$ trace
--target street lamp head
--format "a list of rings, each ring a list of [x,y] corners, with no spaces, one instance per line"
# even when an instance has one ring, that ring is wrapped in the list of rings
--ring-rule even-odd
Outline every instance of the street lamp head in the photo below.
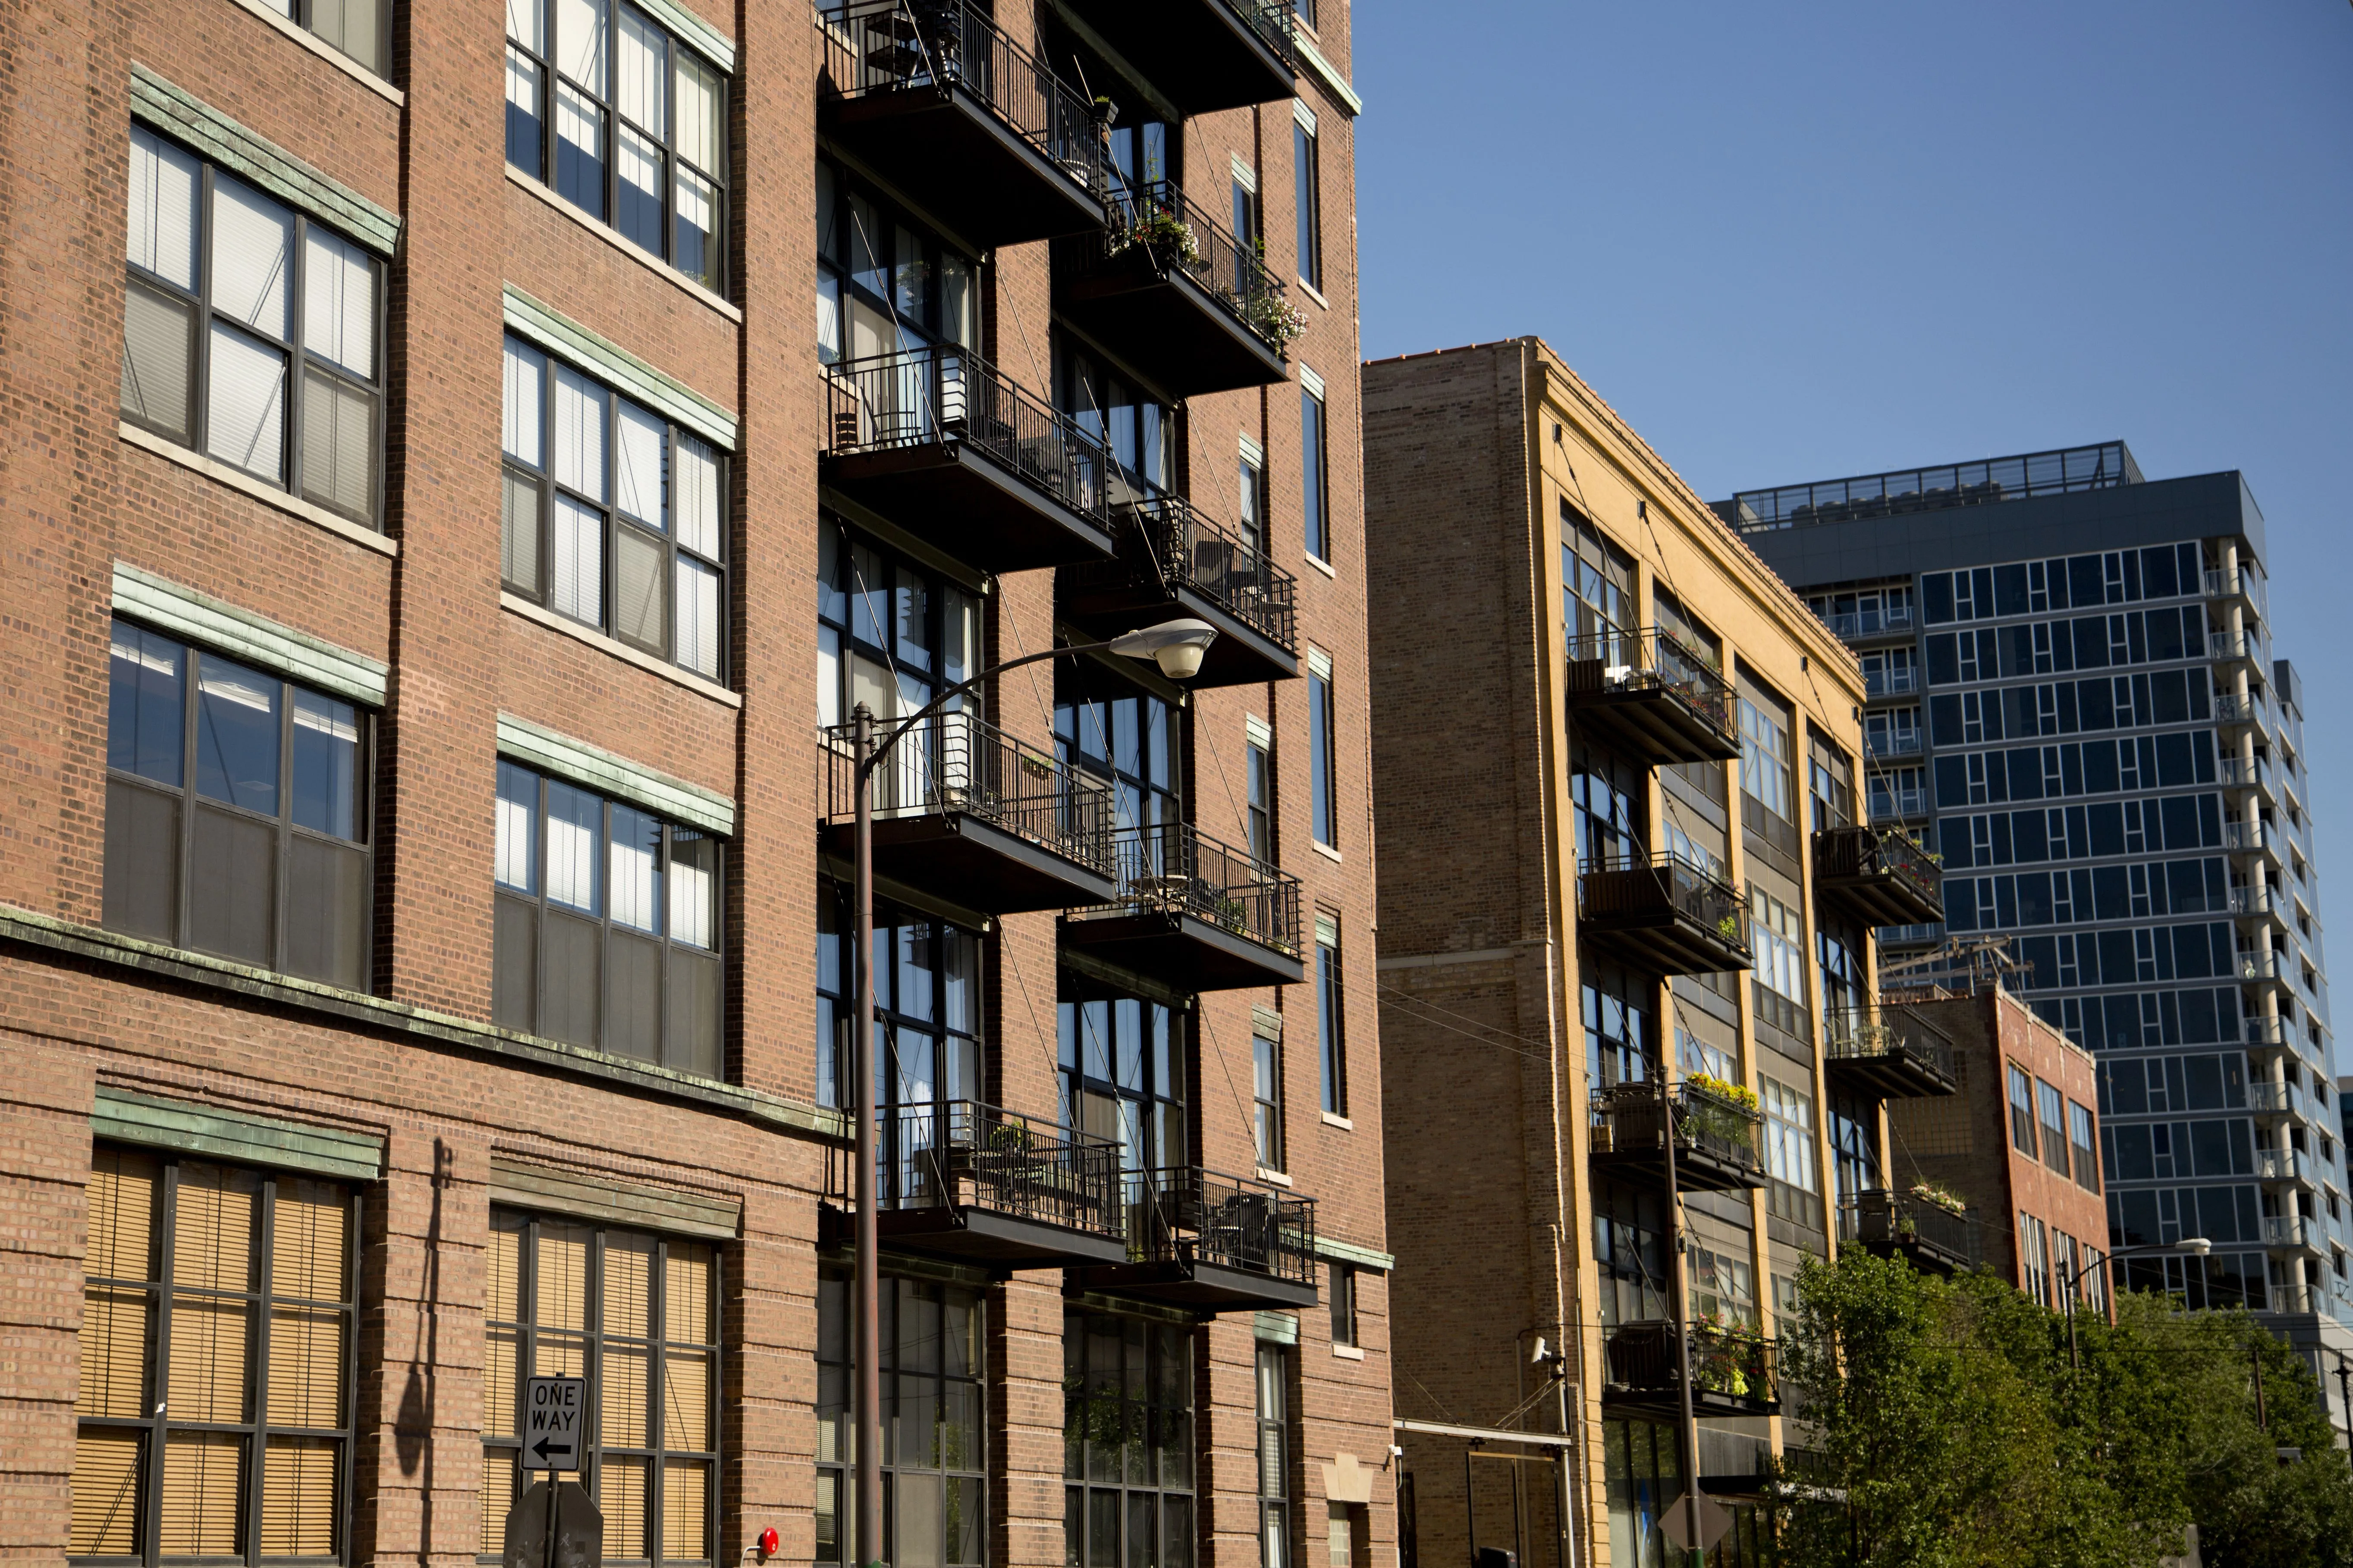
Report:
[[[2201,1237],[2184,1238],[2175,1245],[2174,1250],[2192,1256],[2207,1256],[2211,1250],[2211,1239]]]
[[[1125,634],[1109,642],[1109,650],[1126,657],[1153,659],[1166,677],[1179,680],[1189,679],[1198,673],[1207,649],[1218,636],[1216,629],[1199,619],[1179,618]]]

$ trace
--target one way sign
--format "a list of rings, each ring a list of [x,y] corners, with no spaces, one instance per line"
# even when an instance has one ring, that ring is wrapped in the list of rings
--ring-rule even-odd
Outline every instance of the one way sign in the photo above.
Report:
[[[572,1472],[580,1468],[580,1456],[587,1405],[586,1379],[573,1377],[531,1377],[529,1381],[522,1448],[525,1469]]]

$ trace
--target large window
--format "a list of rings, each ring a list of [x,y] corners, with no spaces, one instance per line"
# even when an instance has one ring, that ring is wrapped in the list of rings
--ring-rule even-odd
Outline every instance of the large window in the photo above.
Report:
[[[1595,955],[1582,954],[1581,959],[1581,1011],[1590,1081],[1597,1087],[1646,1080],[1651,1077],[1652,1039],[1647,1003],[1652,994],[1650,982]]]
[[[1754,960],[1752,988],[1757,1016],[1789,1035],[1803,1040],[1809,1030],[1803,969],[1802,925],[1797,910],[1752,884],[1749,900],[1749,933]]]
[[[1752,1266],[1746,1258],[1694,1242],[1690,1250],[1690,1294],[1692,1320],[1694,1323],[1756,1328],[1759,1321]]]
[[[723,852],[717,838],[502,759],[497,782],[494,1016],[502,1026],[710,1078],[721,1075]]]
[[[1253,1130],[1255,1162],[1261,1170],[1279,1172],[1284,1169],[1285,1140],[1282,1044],[1278,1033],[1261,1027],[1253,1035]]]
[[[939,689],[970,678],[978,640],[978,599],[970,592],[853,534],[828,517],[819,523],[818,708],[821,725],[845,723],[861,701],[881,723],[911,714],[928,703]],[[978,713],[977,692],[950,700],[951,710]],[[880,782],[889,788],[892,774],[886,769]]]
[[[1744,695],[1738,703],[1742,742],[1740,781],[1744,795],[1761,810],[1782,822],[1793,822],[1795,814],[1791,795],[1789,732],[1787,716]]]
[[[1109,991],[1065,972],[1058,1011],[1058,1058],[1061,1079],[1063,1126],[1118,1143],[1133,1191],[1145,1173],[1180,1168],[1191,1164],[1187,1134],[1187,1055],[1183,1016],[1163,1004]]]
[[[1290,1357],[1282,1344],[1259,1342],[1255,1357],[1257,1456],[1261,1568],[1290,1568],[1290,1459],[1291,1454],[1289,1369]]]
[[[978,347],[977,264],[909,220],[821,159],[817,163],[818,275],[817,330],[821,361],[828,364],[940,344]]]
[[[348,703],[118,619],[111,632],[103,919],[111,929],[353,989],[367,985],[371,890],[368,717]]]
[[[713,290],[723,287],[726,153],[724,79],[717,69],[637,9],[610,0],[508,0],[506,161],[647,251]]]
[[[375,527],[380,513],[381,406],[379,268],[375,258],[344,238],[141,126],[131,130],[128,247],[121,406],[124,419],[331,510]]]
[[[1767,1076],[1761,1079],[1768,1178],[1767,1212],[1815,1230],[1822,1228],[1816,1156],[1813,1104],[1808,1094]]]
[[[1273,775],[1271,751],[1271,732],[1259,730],[1254,720],[1246,742],[1247,814],[1248,847],[1253,856],[1271,866],[1275,861],[1273,794]]]
[[[1337,1261],[1327,1262],[1327,1293],[1329,1300],[1331,1342],[1335,1346],[1354,1347],[1359,1345],[1357,1315],[1356,1270],[1353,1265]]]
[[[1662,1200],[1654,1195],[1607,1185],[1594,1189],[1594,1248],[1600,1280],[1599,1318],[1605,1327],[1636,1321],[1665,1320],[1669,1315],[1670,1259]]]
[[[380,75],[387,69],[388,53],[387,35],[391,6],[377,0],[264,0],[270,11],[292,20],[364,68]]]
[[[2030,1075],[2014,1064],[2007,1068],[2008,1094],[2011,1141],[2014,1148],[2033,1159],[2037,1153],[2036,1130],[2032,1104],[2032,1080]]]
[[[1346,1116],[1348,1083],[1343,980],[1339,926],[1336,919],[1318,913],[1315,921],[1316,946],[1315,956],[1319,1029],[1319,1073],[1323,1110],[1329,1115]]]
[[[1307,117],[1294,115],[1294,153],[1298,277],[1308,287],[1320,289],[1323,283],[1320,203],[1321,184],[1318,132]]]
[[[1057,754],[1064,765],[1106,785],[1113,795],[1114,831],[1124,834],[1179,826],[1183,821],[1183,713],[1156,696],[1135,693],[1105,697],[1065,697],[1057,702],[1055,716]]]
[[[1302,485],[1304,547],[1308,555],[1328,563],[1334,557],[1330,535],[1329,454],[1327,406],[1319,384],[1302,387]]]
[[[1639,852],[1641,802],[1646,795],[1643,772],[1609,753],[1590,749],[1580,742],[1573,745],[1571,784],[1574,840],[1579,871],[1601,870]],[[1688,856],[1694,865],[1705,867],[1715,858],[1700,851]],[[1671,828],[1670,847],[1682,836]]]
[[[69,1555],[76,1559],[138,1564],[344,1559],[349,1552],[351,1400],[358,1203],[344,1188],[319,1181],[99,1146],[92,1156]]]
[[[1559,500],[1564,637],[1570,644],[1630,629],[1635,618],[1635,570],[1631,555],[1606,538],[1564,498]],[[1595,657],[1589,648],[1582,657]]]
[[[721,678],[726,642],[723,472],[718,450],[664,417],[514,337],[504,348],[502,577],[508,590],[709,679]]]
[[[2038,1079],[2035,1087],[2040,1130],[2042,1159],[2046,1165],[2064,1176],[2070,1170],[2063,1097],[2059,1089]]]
[[[1066,1563],[1084,1568],[1192,1568],[1195,1560],[1192,1334],[1187,1326],[1100,1313],[1065,1312],[1063,1337],[1065,1360]]]
[[[2069,1131],[2073,1180],[2088,1192],[2098,1193],[2102,1188],[2094,1138],[2094,1117],[2089,1108],[2070,1099],[2068,1102]],[[2324,1155],[2328,1152],[2328,1141],[2324,1135],[2322,1142]]]
[[[604,1517],[603,1556],[607,1563],[712,1563],[716,1516],[719,1264],[712,1244],[597,1226],[587,1222],[493,1209],[487,1258],[482,1422],[484,1450],[480,1552],[494,1563],[502,1552],[504,1519],[528,1478],[520,1472],[522,1394],[531,1376],[572,1376],[588,1380],[590,1415],[580,1468],[562,1478],[584,1484]]]
[[[907,1195],[927,1173],[920,1162],[938,1137],[933,1112],[950,1102],[980,1100],[981,940],[976,933],[879,901],[874,915],[876,1077],[881,1113],[896,1126],[898,1142],[881,1167],[885,1202]],[[849,1021],[855,1008],[849,889],[821,881],[818,894],[818,1097],[827,1107],[848,1108],[853,1083]]]
[[[1253,448],[1241,454],[1239,460],[1238,507],[1238,530],[1243,542],[1253,556],[1263,560],[1269,549],[1266,528],[1267,498],[1264,462]]]
[[[982,1292],[957,1286],[885,1276],[879,1281],[884,1540],[871,1550],[856,1541],[853,1283],[846,1272],[828,1269],[818,1279],[816,1563],[887,1563],[901,1568],[971,1568],[987,1561],[987,1301]]]
[[[1085,438],[1103,448],[1132,483],[1152,493],[1167,492],[1174,485],[1176,408],[1160,402],[1092,356],[1066,342],[1060,354],[1060,405]]]
[[[1308,680],[1310,778],[1313,816],[1312,826],[1314,843],[1336,848],[1337,800],[1336,790],[1335,718],[1333,688],[1333,667],[1328,658],[1311,648]]]

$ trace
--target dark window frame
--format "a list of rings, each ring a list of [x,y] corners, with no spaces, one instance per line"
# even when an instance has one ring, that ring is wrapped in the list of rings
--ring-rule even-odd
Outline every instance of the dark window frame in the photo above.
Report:
[[[1263,1171],[1281,1172],[1286,1169],[1286,1138],[1282,1048],[1279,1032],[1261,1029],[1253,1030],[1253,1138],[1256,1164]]]
[[[1116,1143],[1130,1200],[1138,1201],[1151,1172],[1192,1164],[1190,1085],[1196,1074],[1187,1015],[1168,1004],[1098,984],[1064,970],[1058,997],[1057,1085],[1061,1126]],[[1122,1012],[1135,1008],[1136,1054],[1131,1073],[1121,1051]],[[1098,1009],[1103,1030],[1103,1054],[1090,1059],[1087,1009]],[[1108,1126],[1085,1113],[1097,1105],[1111,1112]],[[1122,1120],[1134,1116],[1134,1142],[1121,1137]],[[1092,1070],[1099,1062],[1108,1073]]]
[[[877,940],[892,942],[892,974],[876,973],[874,1017],[885,1042],[885,1089],[878,1109],[881,1116],[983,1100],[989,1068],[984,982],[989,943],[985,931],[967,931],[936,916],[877,900],[873,925]],[[849,885],[820,879],[818,895],[818,1037],[819,1049],[818,1101],[829,1109],[843,1109],[840,1091],[851,1083],[849,1020],[855,1005]],[[919,926],[929,928],[920,939],[926,946],[934,1002],[933,1016],[902,1010],[895,931]],[[925,1036],[933,1054],[934,1095],[929,1101],[904,1099],[898,1055],[901,1034],[913,1031]],[[975,968],[965,979],[972,993],[971,1027],[960,1027],[947,1020],[946,998],[949,947],[960,937],[971,941]],[[951,1054],[957,1046],[969,1049],[960,1063]]]
[[[533,805],[532,887],[529,891],[494,878],[493,1017],[501,1026],[628,1059],[650,1061],[696,1078],[725,1082],[728,1064],[726,1003],[730,960],[727,895],[730,841],[713,832],[676,823],[647,809],[518,762],[501,757],[498,767],[537,781]],[[550,915],[595,926],[596,955],[593,1040],[547,1034],[550,978],[545,959]],[[592,913],[557,900],[552,912],[548,854],[549,786],[561,785],[600,803],[595,847],[596,908]],[[612,910],[611,854],[614,813],[617,807],[646,816],[659,827],[659,931],[654,933],[616,920]],[[650,1056],[625,1048],[613,1037],[614,944],[616,937],[653,943],[658,952],[659,999],[655,1004],[655,1045]],[[671,879],[681,833],[712,846],[711,947],[681,941],[673,934]],[[673,987],[679,983],[677,955],[712,965],[712,1052],[707,1071],[684,1061],[693,1043],[674,1041]],[[508,966],[522,961],[501,938],[511,911],[530,920],[530,1010],[525,1017],[509,988],[522,981]]]
[[[1308,675],[1310,776],[1313,839],[1328,848],[1338,850],[1337,828],[1338,810],[1336,773],[1335,673],[1328,662],[1319,671],[1315,657],[1310,657]]]
[[[1327,1260],[1331,1331],[1331,1342],[1336,1346],[1361,1348],[1357,1307],[1357,1268],[1352,1264],[1338,1260]]]
[[[732,521],[729,451],[596,374],[511,331],[502,340],[502,393],[506,350],[515,347],[540,360],[538,468],[501,447],[502,533],[512,527],[511,498],[518,488],[531,491],[535,517],[533,582],[509,574],[504,557],[513,555],[511,546],[502,550],[501,588],[545,610],[715,685],[730,679],[733,620],[728,540]],[[597,500],[557,479],[555,454],[557,377],[566,370],[595,386],[603,395],[604,500]],[[599,520],[598,615],[592,622],[553,604],[556,503],[561,500]],[[663,433],[661,526],[658,532],[624,511],[619,499],[622,406],[624,402],[659,421]],[[691,441],[711,453],[718,507],[715,558],[691,548],[681,539],[679,442]],[[708,672],[680,660],[677,591],[682,570],[700,569],[715,576],[718,614],[715,667]],[[660,612],[663,633],[659,645],[625,632],[620,622],[624,540],[655,547],[660,559]]]
[[[1302,382],[1302,485],[1303,548],[1312,560],[1328,566],[1333,564],[1331,529],[1329,438],[1329,399]]]
[[[1312,128],[1293,114],[1294,195],[1297,220],[1295,240],[1298,279],[1308,288],[1320,292],[1324,279],[1324,252],[1321,214],[1320,130]]]
[[[210,449],[210,364],[216,312],[213,302],[216,163],[198,151],[144,124],[132,127],[195,161],[199,169],[197,223],[192,240],[196,255],[197,288],[193,291],[125,259],[125,289],[142,289],[186,316],[188,428],[183,433],[139,415],[118,395],[118,416],[123,422],[375,531],[385,532],[388,308],[387,268],[383,258],[348,236],[231,170],[228,175],[293,218],[286,289],[290,337],[274,338],[226,313],[216,318],[228,331],[263,345],[286,362],[280,423],[281,456],[278,473],[263,474],[215,455]],[[372,374],[364,378],[310,348],[308,334],[308,238],[312,227],[365,256],[371,281]],[[308,491],[303,464],[308,379],[314,374],[356,394],[372,407],[367,506],[358,512]],[[131,350],[126,337],[123,365],[130,367]]]
[[[1198,1502],[1206,1489],[1197,1449],[1197,1376],[1202,1352],[1197,1331],[1188,1326],[1097,1311],[1065,1310],[1063,1323],[1065,1370],[1065,1552],[1078,1563],[1153,1563],[1156,1568],[1193,1568],[1198,1556]],[[1098,1365],[1094,1352],[1115,1336],[1123,1364],[1134,1351],[1138,1368]],[[1155,1540],[1145,1551],[1131,1538],[1140,1515]],[[1115,1541],[1090,1540],[1107,1523]],[[1096,1440],[1113,1431],[1123,1436],[1117,1444]],[[1123,1448],[1141,1447],[1123,1464]],[[1179,1346],[1181,1365],[1169,1365]]]
[[[1315,943],[1320,1093],[1324,1114],[1345,1119],[1348,1113],[1349,1070],[1347,1063],[1344,967],[1338,920],[1319,911],[1316,920]],[[1324,940],[1327,927],[1332,940]]]
[[[198,952],[211,952],[195,942],[196,826],[200,811],[224,814],[233,822],[267,825],[274,834],[270,954],[265,963],[249,954],[219,953],[234,961],[362,992],[370,990],[375,882],[374,776],[376,711],[343,696],[330,693],[121,616],[114,624],[166,642],[178,651],[182,711],[178,785],[108,763],[107,905],[116,905],[115,856],[130,852],[113,835],[123,825],[115,807],[117,791],[134,791],[173,801],[175,816],[171,919],[169,934],[139,929],[110,912],[103,917],[109,928]],[[199,744],[201,660],[214,658],[278,685],[276,811],[268,815],[206,794],[200,784]],[[312,842],[330,851],[356,852],[360,861],[358,906],[352,916],[359,946],[356,961],[343,978],[292,967],[290,911],[295,904],[295,846]],[[347,838],[295,823],[295,694],[300,692],[351,710],[358,731],[353,764],[352,825],[364,837]]]

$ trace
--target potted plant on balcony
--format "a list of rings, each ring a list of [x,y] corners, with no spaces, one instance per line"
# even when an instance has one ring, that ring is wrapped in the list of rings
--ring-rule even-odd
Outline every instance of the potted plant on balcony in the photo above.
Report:
[[[1202,257],[1193,227],[1170,209],[1155,202],[1145,201],[1132,224],[1108,240],[1105,252],[1113,258],[1141,246],[1159,267],[1198,265]]]
[[[1702,1135],[1725,1142],[1746,1147],[1752,1142],[1753,1120],[1758,1112],[1759,1100],[1753,1090],[1703,1072],[1691,1074],[1684,1080],[1685,1104],[1675,1120],[1687,1132],[1682,1141],[1686,1143]]]
[[[1956,1216],[1965,1215],[1968,1206],[1962,1198],[1939,1184],[1923,1180],[1915,1184],[1910,1189],[1910,1194],[1918,1201],[1930,1205]]]

